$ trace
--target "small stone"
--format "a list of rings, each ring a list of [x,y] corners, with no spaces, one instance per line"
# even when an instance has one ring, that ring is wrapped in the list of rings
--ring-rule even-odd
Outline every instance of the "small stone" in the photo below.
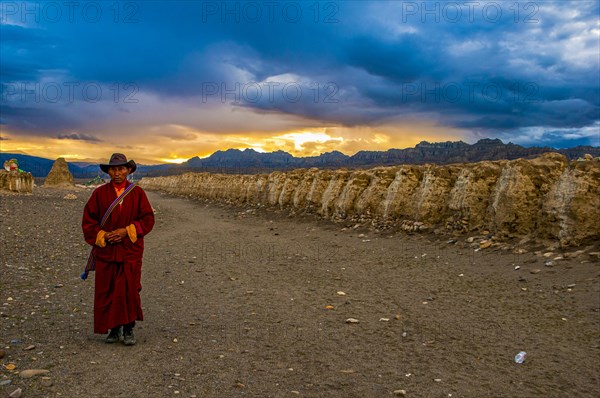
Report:
[[[526,287],[522,287],[521,290],[523,291],[527,291],[528,289]]]
[[[291,393],[297,395],[301,394],[300,393],[299,391],[293,390],[292,389]]]
[[[566,256],[570,258],[576,258],[580,256],[581,254],[585,253],[585,250],[577,250],[577,251],[570,253],[569,252]]]
[[[359,323],[359,320],[354,318],[347,318],[345,322],[350,324],[354,324]]]
[[[435,382],[440,382],[443,380],[441,379],[437,378],[439,379],[434,379]]]
[[[51,379],[52,378],[47,377],[42,377],[41,384],[45,387],[50,387],[54,384],[53,383]]]
[[[21,388],[17,388],[17,389],[13,391],[13,392],[9,394],[9,398],[20,398],[22,395],[22,390]]]
[[[384,322],[389,322],[390,319],[388,318],[383,317],[379,319],[379,321]]]
[[[517,266],[514,267],[515,270],[519,270],[521,267],[517,265]]]
[[[406,396],[406,390],[401,389],[393,391],[394,395],[401,396]]]
[[[493,243],[489,240],[484,240],[479,243],[479,245],[480,249],[484,249],[489,248],[492,244]]]
[[[575,284],[570,284],[566,286],[569,288],[573,288],[577,285]]]
[[[552,267],[554,264],[554,262],[550,260],[548,261],[547,261],[543,264],[548,267]]]
[[[175,337],[173,340],[173,343],[177,343],[178,341],[177,337],[176,339]]]
[[[22,378],[31,378],[37,375],[46,374],[50,372],[49,370],[43,369],[28,369],[20,372],[19,375]]]
[[[475,239],[475,237],[470,237],[466,239],[466,242],[469,243],[473,243]]]
[[[346,294],[345,292],[341,291],[337,291],[336,295],[337,294],[339,296],[345,296]]]
[[[547,258],[548,258],[552,256],[553,255],[555,254],[552,252],[547,252],[542,255]]]
[[[246,387],[245,384],[238,382],[233,385],[238,388],[244,388]]]
[[[529,272],[532,274],[536,274],[541,272],[541,270],[539,269],[534,269]]]
[[[12,380],[8,379],[4,379],[6,380],[1,380],[0,382],[0,386],[9,385],[12,383]]]

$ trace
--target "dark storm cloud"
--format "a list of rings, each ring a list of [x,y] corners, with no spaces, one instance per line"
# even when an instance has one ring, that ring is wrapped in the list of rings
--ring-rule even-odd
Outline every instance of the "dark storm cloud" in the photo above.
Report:
[[[96,137],[92,135],[77,133],[71,133],[69,134],[61,134],[56,137],[59,139],[79,140],[86,141],[97,142],[102,141]]]
[[[477,2],[472,11],[458,3],[430,2],[276,2],[201,2],[152,2],[136,2],[134,8],[120,10],[118,17],[107,7],[100,21],[92,23],[75,14],[75,21],[25,23],[21,26],[2,24],[1,60],[3,92],[18,89],[17,82],[97,82],[104,85],[134,83],[141,93],[151,93],[166,101],[174,98],[192,101],[199,107],[206,102],[225,102],[263,112],[292,114],[333,124],[353,125],[374,124],[392,117],[431,116],[444,125],[480,132],[518,136],[528,127],[568,129],[592,126],[600,119],[599,40],[597,33],[598,3],[538,2],[523,3]],[[34,113],[31,106],[2,95],[3,120],[11,129],[45,131],[77,130],[82,124],[78,103],[60,111],[38,104]]]

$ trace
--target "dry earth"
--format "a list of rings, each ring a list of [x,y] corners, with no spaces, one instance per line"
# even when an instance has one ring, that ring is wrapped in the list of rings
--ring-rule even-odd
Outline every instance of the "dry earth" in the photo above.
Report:
[[[157,215],[155,230],[146,239],[142,298],[146,319],[136,328],[137,346],[105,345],[103,336],[92,334],[93,276],[84,282],[78,279],[88,252],[80,230],[81,211],[90,191],[35,188],[32,195],[0,194],[0,348],[6,351],[0,371],[0,398],[21,387],[24,397],[296,397],[386,397],[405,392],[407,397],[598,397],[600,393],[600,262],[586,253],[545,266],[548,258],[528,252],[518,255],[492,248],[475,252],[462,239],[454,245],[427,235],[410,235],[349,228],[310,218],[288,218],[284,212],[244,209],[148,193]],[[17,374],[27,369],[48,369],[48,374],[26,379]],[[514,355],[524,349],[528,354],[525,364],[514,364]],[[74,200],[63,199],[68,192],[78,196]],[[346,324],[347,318],[357,318],[360,323]]]

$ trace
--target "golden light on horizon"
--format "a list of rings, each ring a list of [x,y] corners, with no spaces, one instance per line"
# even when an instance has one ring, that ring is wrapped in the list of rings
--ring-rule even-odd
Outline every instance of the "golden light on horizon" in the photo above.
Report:
[[[180,164],[194,157],[205,158],[220,150],[235,149],[241,150],[250,149],[263,153],[281,150],[287,152],[296,157],[317,156],[326,152],[338,151],[350,156],[361,150],[384,151],[393,148],[399,149],[411,147],[423,140],[434,142],[462,139],[462,131],[442,127],[433,122],[420,122],[401,120],[395,120],[378,126],[327,126],[285,129],[274,131],[253,130],[234,132],[224,132],[199,130],[191,126],[139,126],[129,129],[129,134],[123,135],[115,131],[120,129],[96,131],[93,135],[99,139],[94,141],[38,136],[23,135],[13,132],[2,131],[3,139],[0,143],[0,151],[8,153],[19,153],[51,159],[63,157],[68,161],[93,162],[105,162],[113,152],[121,152],[138,163],[148,165],[161,163]]]
[[[273,137],[273,139],[279,139],[292,142],[296,151],[303,151],[305,144],[309,143],[313,143],[320,144],[327,143],[331,141],[335,141],[341,143],[345,140],[341,137],[332,137],[324,131],[312,132],[314,131],[301,131],[299,132],[292,132],[288,133],[278,136]]]
[[[60,154],[56,157],[61,157],[68,161],[68,160],[75,161],[81,161],[85,159],[87,159],[83,156],[78,154]]]
[[[181,164],[190,159],[188,158],[174,157],[171,157],[167,158],[163,158],[159,159],[161,162],[166,163],[177,164]]]

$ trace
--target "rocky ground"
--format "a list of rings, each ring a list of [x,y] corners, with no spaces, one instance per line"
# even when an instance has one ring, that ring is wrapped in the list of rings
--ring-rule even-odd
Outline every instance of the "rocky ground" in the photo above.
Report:
[[[493,246],[478,250],[461,238],[454,242],[431,235],[379,232],[351,225],[333,224],[308,217],[288,218],[284,212],[236,208],[148,193],[158,218],[154,231],[146,239],[142,299],[146,320],[136,327],[137,346],[105,345],[103,336],[92,334],[93,274],[85,283],[79,279],[88,251],[80,230],[81,210],[91,191],[35,188],[32,195],[0,194],[0,398],[20,389],[23,397],[144,397],[167,396],[190,397],[379,397],[392,396],[423,397],[595,397],[600,395],[600,266],[597,243],[565,252],[530,246],[516,252]],[[514,355],[526,350],[526,362],[516,365]],[[44,370],[33,376],[27,370]]]

